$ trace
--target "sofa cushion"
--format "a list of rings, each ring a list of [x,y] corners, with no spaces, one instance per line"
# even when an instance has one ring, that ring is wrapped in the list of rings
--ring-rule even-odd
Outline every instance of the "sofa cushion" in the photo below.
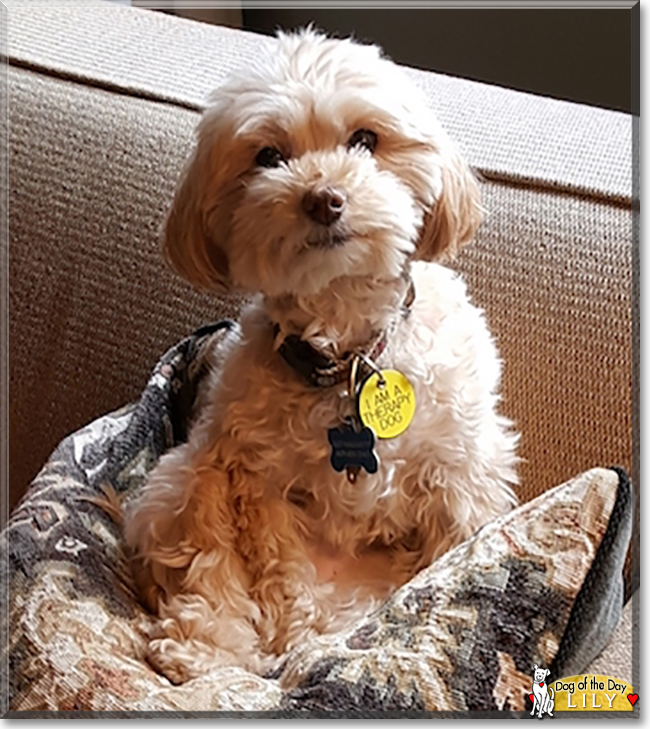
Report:
[[[317,638],[294,650],[275,674],[262,678],[231,667],[176,687],[146,664],[142,630],[151,619],[134,594],[133,578],[121,547],[118,510],[106,494],[132,499],[163,452],[186,438],[207,359],[218,363],[228,339],[238,336],[238,326],[224,321],[183,340],[162,357],[139,401],[97,420],[61,442],[15,512],[0,540],[2,555],[10,567],[4,629],[9,637],[9,710],[24,718],[32,711],[119,712],[114,716],[132,716],[131,712],[172,712],[181,716],[208,715],[200,712],[270,712],[277,716],[391,712],[419,715],[426,711],[519,711],[525,709],[533,663],[553,666],[555,680],[567,667],[577,674],[599,652],[619,619],[621,604],[621,568],[629,539],[632,509],[630,485],[624,472],[595,468],[485,526],[476,535],[435,562],[398,591],[376,612],[335,636]],[[599,616],[599,631],[590,633],[586,620]]]

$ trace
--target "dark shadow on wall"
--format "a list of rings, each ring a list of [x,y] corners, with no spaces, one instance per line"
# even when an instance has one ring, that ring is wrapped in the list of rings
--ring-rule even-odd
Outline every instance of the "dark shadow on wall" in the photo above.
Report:
[[[311,22],[325,31],[344,36],[353,34],[359,39],[379,43],[389,56],[403,64],[549,96],[627,112],[631,112],[632,56],[632,11],[628,9],[519,9],[515,10],[435,9],[247,9],[244,1],[243,24],[246,29],[272,34],[278,27],[288,29],[304,26]]]

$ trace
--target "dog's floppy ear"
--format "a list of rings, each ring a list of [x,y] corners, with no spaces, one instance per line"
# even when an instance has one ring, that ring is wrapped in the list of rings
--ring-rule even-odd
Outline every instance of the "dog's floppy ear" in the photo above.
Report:
[[[478,181],[468,166],[452,148],[440,153],[441,164],[440,169],[440,191],[430,209],[426,211],[415,256],[417,259],[430,260],[451,257],[457,253],[461,246],[471,239],[481,220],[482,214]]]
[[[217,189],[217,176],[213,171],[213,152],[210,139],[203,135],[199,126],[200,139],[198,145],[186,163],[164,226],[162,239],[163,255],[173,269],[197,288],[218,293],[225,293],[230,288],[229,265],[224,240],[218,240],[219,223],[218,200],[222,192]]]

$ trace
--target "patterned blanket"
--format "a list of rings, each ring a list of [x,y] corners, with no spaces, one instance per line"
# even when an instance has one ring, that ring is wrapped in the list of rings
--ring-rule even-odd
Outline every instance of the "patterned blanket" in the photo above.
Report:
[[[622,602],[622,566],[630,536],[633,497],[627,475],[619,469],[593,469],[499,518],[417,575],[372,615],[333,637],[315,639],[293,651],[275,675],[260,677],[236,668],[223,669],[176,687],[145,662],[142,628],[151,618],[135,597],[132,578],[120,546],[120,529],[99,502],[109,486],[126,499],[136,493],[163,452],[185,439],[209,351],[218,354],[227,339],[239,335],[233,322],[221,322],[198,331],[163,355],[139,401],[101,418],[63,440],[31,486],[0,537],[0,547],[7,570],[3,594],[3,673],[7,716],[172,716],[359,717],[475,715],[484,717],[528,710],[533,663],[551,667],[551,680],[580,672],[602,648],[618,620]]]

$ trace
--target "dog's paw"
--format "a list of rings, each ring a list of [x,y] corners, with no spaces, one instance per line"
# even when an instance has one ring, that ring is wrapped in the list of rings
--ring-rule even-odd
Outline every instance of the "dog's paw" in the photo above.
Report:
[[[242,656],[219,648],[206,645],[194,640],[181,642],[168,638],[156,638],[149,643],[146,659],[152,668],[157,672],[165,676],[172,684],[181,684],[193,679],[221,669],[234,667],[241,668],[252,673],[263,674],[269,664],[263,657],[257,654]]]
[[[178,662],[171,661],[166,653],[160,645],[163,641],[159,640],[155,640],[150,643],[146,656],[146,659],[150,666],[158,673],[164,676],[173,684],[177,685],[182,684],[189,680],[193,677],[185,664]]]

